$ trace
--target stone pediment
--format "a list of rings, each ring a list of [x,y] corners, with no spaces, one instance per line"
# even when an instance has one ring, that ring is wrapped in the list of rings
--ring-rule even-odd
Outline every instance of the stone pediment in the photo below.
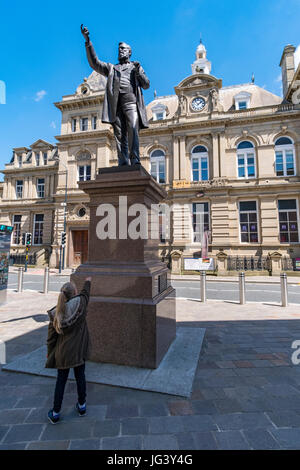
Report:
[[[51,150],[54,146],[48,142],[45,141],[41,139],[38,139],[37,141],[33,143],[30,147],[33,149],[37,149],[40,148],[42,149],[47,148],[51,148]]]
[[[215,77],[211,75],[201,74],[195,74],[188,77],[181,81],[177,87],[175,87],[175,90],[177,94],[182,91],[185,90],[193,89],[198,88],[196,89],[210,88],[215,87],[219,89],[222,87],[222,80],[218,79]]]

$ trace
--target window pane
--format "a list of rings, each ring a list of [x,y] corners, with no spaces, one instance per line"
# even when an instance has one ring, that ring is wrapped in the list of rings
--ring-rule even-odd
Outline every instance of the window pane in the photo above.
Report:
[[[289,221],[297,221],[297,213],[295,212],[290,212],[289,211],[288,216]],[[283,214],[287,216],[287,214],[285,213]],[[287,220],[286,218],[285,220]]]
[[[241,213],[240,216],[240,222],[248,222],[248,215],[245,213]]]
[[[247,141],[244,141],[240,143],[237,148],[239,149],[243,149],[254,148],[254,146],[251,142]]]
[[[252,222],[257,222],[257,214],[255,213],[250,213],[249,216],[249,221]]]
[[[289,224],[289,230],[292,232],[298,232],[298,226],[297,222],[292,222],[290,223]]]
[[[193,172],[193,181],[199,181],[199,171],[195,170]]]
[[[296,211],[296,200],[279,200],[278,203],[279,210],[284,210],[295,209]]]
[[[247,244],[248,240],[248,233],[242,233],[241,236],[241,242],[245,243],[246,242]]]
[[[202,173],[202,181],[207,181],[208,179],[208,172],[207,170],[203,170]]]
[[[286,221],[288,220],[287,213],[285,212],[280,212],[279,215],[279,221]]]
[[[248,224],[241,224],[241,232],[248,232]]]
[[[158,149],[156,150],[154,150],[151,154],[151,158],[158,157],[164,157],[165,155],[163,151]]]
[[[299,242],[299,238],[298,233],[293,232],[293,233],[290,234],[290,242],[296,243]]]
[[[197,159],[193,159],[192,163],[192,167],[194,170],[198,170],[199,166],[199,161]]]
[[[241,202],[239,203],[241,212],[242,211],[256,211],[256,201],[244,201],[246,202]]]
[[[250,242],[254,243],[258,243],[258,237],[257,233],[251,233],[250,236]]]
[[[199,146],[195,147],[192,151],[192,153],[203,153],[205,152],[206,154],[207,150],[204,146]]]
[[[293,144],[292,140],[290,138],[284,137],[282,137],[278,139],[275,143],[276,147],[278,145],[289,145]]]
[[[288,224],[286,223],[280,223],[280,231],[284,232],[288,230]]]
[[[239,167],[238,172],[239,179],[240,178],[244,178],[245,176],[245,168],[241,167]]]
[[[248,177],[255,177],[255,170],[254,166],[252,167],[253,166],[249,166],[248,169]]]

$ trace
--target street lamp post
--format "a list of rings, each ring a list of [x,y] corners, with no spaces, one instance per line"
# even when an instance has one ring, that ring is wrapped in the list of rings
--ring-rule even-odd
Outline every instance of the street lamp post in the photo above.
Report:
[[[65,192],[64,211],[64,230],[62,231],[66,232],[66,220],[67,202],[67,187],[68,171],[66,166],[64,164],[63,166],[65,167],[66,171],[66,175]],[[62,268],[64,271],[65,263],[65,245],[64,243],[62,250]]]
[[[65,198],[63,203],[62,204],[64,207],[64,226],[63,231],[66,232],[66,223],[67,203],[67,191],[68,173],[68,169],[66,165],[60,160],[58,156],[57,156],[53,158],[55,159],[53,160],[59,161],[61,165],[65,168],[66,175],[65,188]],[[63,247],[60,241],[60,247],[59,266],[59,272],[60,274],[63,269],[64,271],[65,263],[65,244]]]

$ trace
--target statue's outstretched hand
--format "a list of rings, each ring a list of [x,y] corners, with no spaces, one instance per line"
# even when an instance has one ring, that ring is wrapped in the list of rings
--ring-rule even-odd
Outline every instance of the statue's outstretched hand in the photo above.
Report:
[[[89,43],[89,32],[87,28],[82,26],[84,25],[82,23],[81,26],[81,32],[83,35],[87,43],[88,41]]]

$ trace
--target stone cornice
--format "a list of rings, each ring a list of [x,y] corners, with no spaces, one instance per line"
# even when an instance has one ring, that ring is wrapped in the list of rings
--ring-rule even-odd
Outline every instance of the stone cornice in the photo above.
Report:
[[[146,136],[155,134],[170,133],[170,132],[174,134],[177,130],[185,131],[191,129],[207,128],[234,127],[252,123],[272,122],[298,118],[300,117],[300,109],[292,109],[290,110],[273,112],[273,114],[269,113],[261,114],[256,113],[256,110],[248,110],[248,112],[242,113],[237,112],[235,113],[230,113],[225,117],[223,112],[221,117],[214,116],[210,120],[209,115],[206,120],[198,120],[186,118],[180,122],[176,119],[171,119],[159,124],[159,126],[155,125],[141,131],[141,135]]]
[[[22,177],[22,173],[34,173],[33,177],[34,176],[43,176],[45,171],[49,172],[52,171],[54,175],[55,174],[56,174],[58,170],[58,166],[59,165],[56,164],[49,166],[42,166],[38,167],[34,166],[24,167],[18,168],[14,167],[10,168],[6,168],[2,170],[0,170],[1,173],[9,175],[10,174],[15,174],[17,178],[18,177]]]
[[[104,129],[106,130],[96,130],[80,132],[59,135],[54,137],[61,143],[79,140],[80,141],[85,140],[85,142],[87,138],[101,138],[105,137],[106,138],[113,139],[114,135],[112,130],[108,129]]]
[[[83,97],[57,102],[54,103],[55,106],[62,111],[75,109],[86,108],[86,107],[99,105],[104,99],[104,95],[100,95],[91,95],[87,97]]]

